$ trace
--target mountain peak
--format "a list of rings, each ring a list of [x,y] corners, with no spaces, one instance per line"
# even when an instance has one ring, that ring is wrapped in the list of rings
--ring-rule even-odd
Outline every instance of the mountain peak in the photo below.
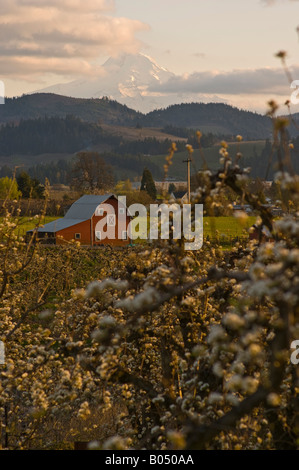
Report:
[[[136,54],[123,54],[115,58],[109,58],[103,65],[103,70],[105,75],[109,75],[109,81],[117,74],[117,82],[136,82],[134,86],[144,89],[144,85],[149,86],[153,80],[164,82],[175,75],[174,74],[158,64],[153,58],[141,53]]]
[[[169,73],[165,68],[161,66],[150,56],[143,53],[132,54],[128,53],[124,53],[114,57],[110,57],[103,65],[104,68],[112,66],[124,67],[125,66],[137,64],[140,65],[151,65],[156,67]]]
[[[148,112],[158,108],[166,107],[170,105],[182,102],[182,97],[174,94],[163,94],[150,92],[151,86],[160,83],[165,83],[176,76],[176,75],[159,64],[151,57],[143,53],[136,54],[123,54],[116,57],[109,58],[102,66],[102,70],[100,75],[89,78],[85,78],[73,81],[69,83],[55,85],[38,91],[42,92],[58,94],[78,98],[101,98],[106,96],[137,111]],[[194,94],[189,96],[183,95],[186,102],[196,101],[215,101],[215,97],[211,98]],[[224,101],[220,99],[216,101]]]

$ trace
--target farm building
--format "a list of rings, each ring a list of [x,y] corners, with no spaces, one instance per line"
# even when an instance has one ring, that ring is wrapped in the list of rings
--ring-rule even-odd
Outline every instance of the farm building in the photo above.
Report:
[[[188,193],[185,191],[173,191],[170,196],[172,199],[179,200],[183,203],[188,203]]]
[[[35,231],[37,240],[46,244],[62,244],[66,241],[77,240],[80,244],[90,246],[112,245],[119,246],[127,246],[130,242],[128,231],[128,226],[131,218],[125,205],[112,194],[104,195],[85,195],[75,202],[69,209],[63,218],[56,220],[38,228],[27,232],[27,236],[32,235]]]

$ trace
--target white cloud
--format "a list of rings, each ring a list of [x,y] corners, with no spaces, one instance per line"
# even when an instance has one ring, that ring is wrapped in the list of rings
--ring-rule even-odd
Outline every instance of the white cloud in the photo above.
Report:
[[[277,95],[285,95],[289,93],[289,85],[283,69],[260,68],[262,69],[236,70],[229,72],[208,71],[206,72],[197,72],[190,75],[176,76],[170,79],[166,83],[158,84],[158,83],[151,87],[151,92],[170,93],[213,93],[225,95],[258,94],[266,94],[273,93]],[[299,66],[291,68],[291,71],[294,78],[299,77]]]
[[[147,25],[139,21],[121,17],[112,16],[114,9],[114,2],[110,0],[1,0],[0,7],[0,49],[1,73],[2,77],[30,79],[40,74],[80,75],[89,74],[95,71],[95,63],[101,55],[110,55],[114,56],[121,52],[134,53],[138,51],[140,44],[136,37],[138,31],[148,29]]]

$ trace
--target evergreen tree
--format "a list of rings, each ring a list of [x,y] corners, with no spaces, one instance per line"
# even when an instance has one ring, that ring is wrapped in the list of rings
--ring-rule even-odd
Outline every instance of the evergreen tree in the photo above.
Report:
[[[176,188],[175,184],[174,183],[170,183],[168,189],[168,193],[170,194],[174,192],[175,192]]]
[[[22,197],[25,198],[29,198],[40,199],[44,197],[44,186],[35,178],[32,179],[28,173],[24,171],[20,173],[20,174],[17,178],[18,190],[22,193]]]
[[[146,191],[149,195],[151,198],[155,200],[157,196],[157,192],[153,178],[151,173],[146,167],[143,172],[141,183],[141,186],[140,190],[142,191]]]

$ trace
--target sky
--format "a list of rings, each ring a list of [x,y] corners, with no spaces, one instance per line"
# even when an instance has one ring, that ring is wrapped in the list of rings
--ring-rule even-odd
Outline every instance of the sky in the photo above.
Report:
[[[291,97],[291,90],[280,60],[274,54],[281,50],[287,51],[287,62],[294,80],[299,80],[299,44],[297,28],[299,24],[299,0],[0,0],[0,79],[5,83],[6,96],[17,96],[58,83],[68,82],[77,78],[101,75],[101,66],[110,55],[114,57],[119,54],[142,52],[152,57],[160,64],[176,74],[170,82],[162,85],[157,84],[156,89],[151,91],[162,93],[183,93],[191,92],[218,96],[229,103],[247,109],[252,109],[262,112],[266,110],[266,102],[273,98],[281,104]],[[299,111],[299,104],[293,104],[294,113]]]

